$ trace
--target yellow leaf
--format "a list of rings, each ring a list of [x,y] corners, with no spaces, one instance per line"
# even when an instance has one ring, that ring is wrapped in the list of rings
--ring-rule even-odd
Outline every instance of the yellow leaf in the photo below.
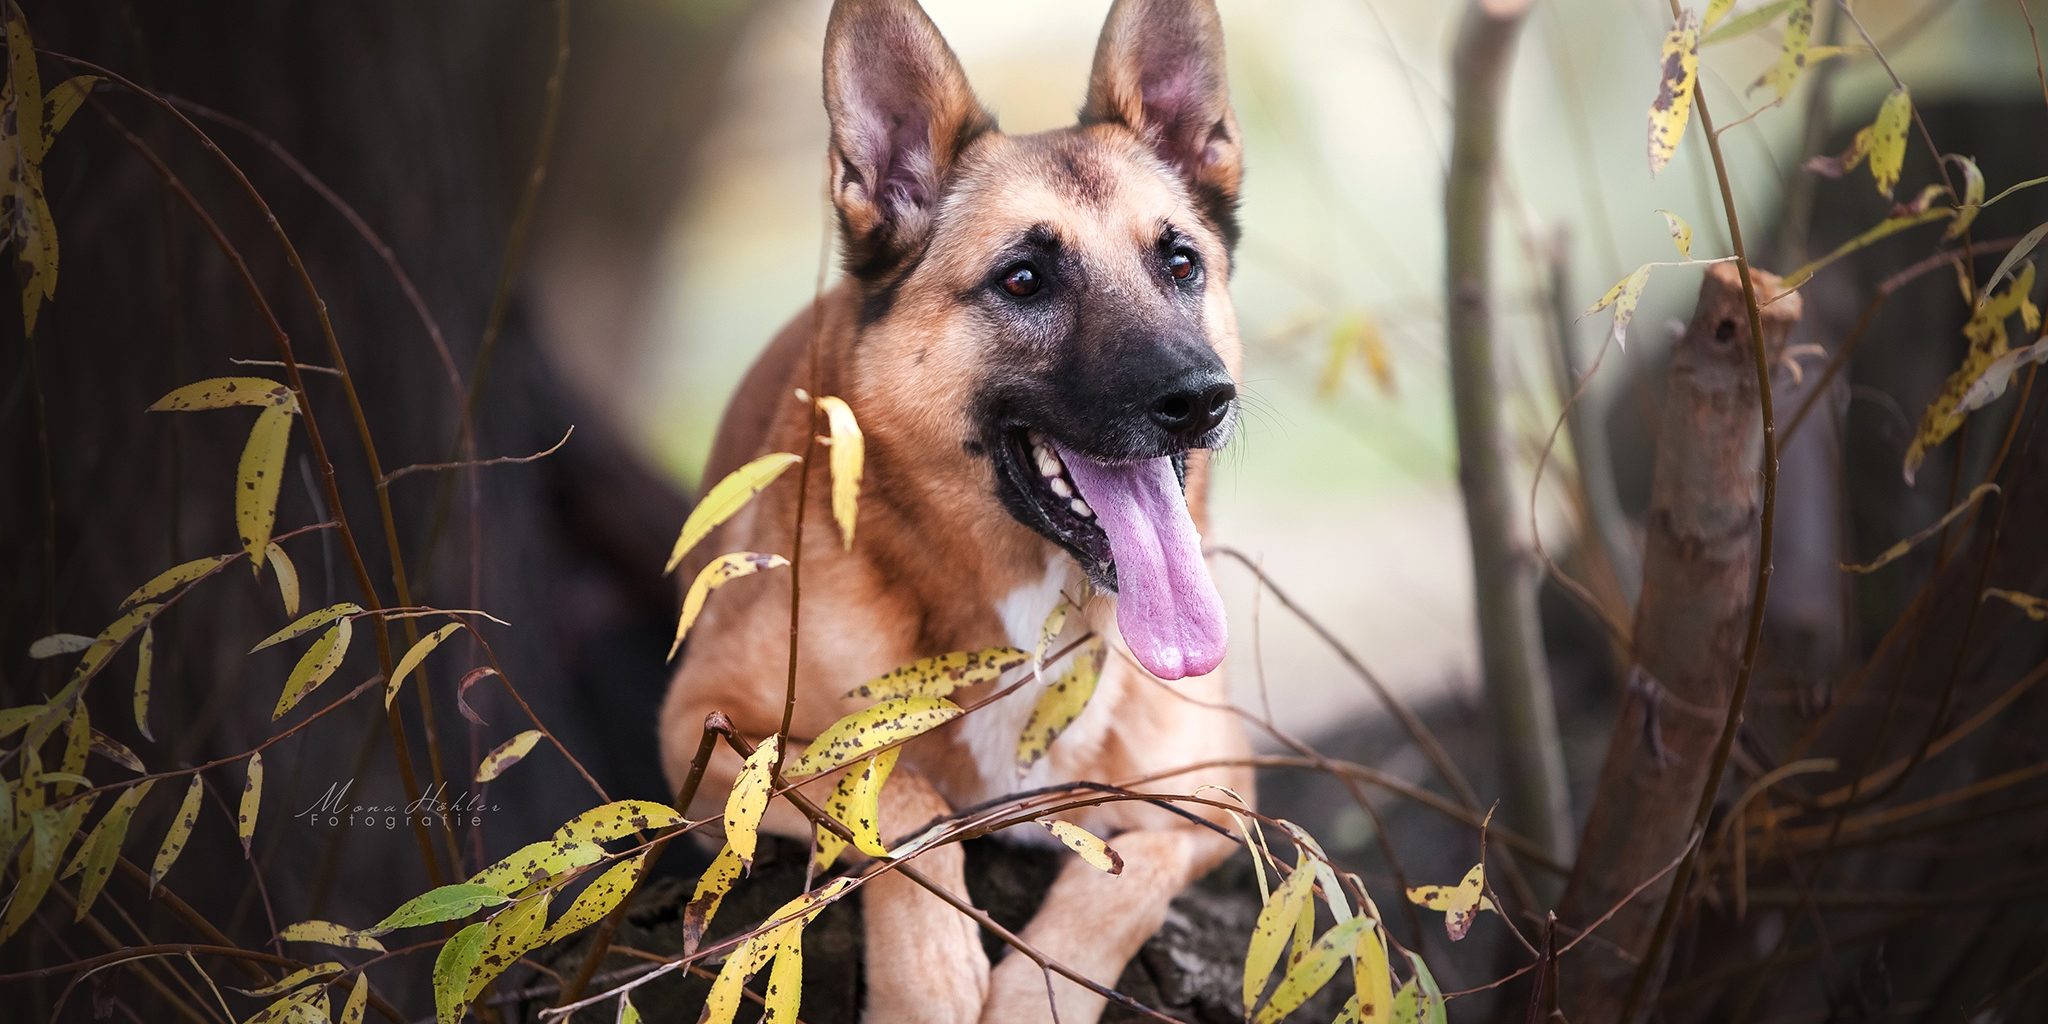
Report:
[[[767,807],[774,771],[780,748],[779,737],[771,736],[763,741],[745,761],[733,784],[724,807],[723,820],[727,843],[749,872],[757,844],[759,823]]]
[[[2048,621],[2048,598],[2030,595],[2011,590],[1996,588],[1987,588],[1983,594],[1984,598],[1996,598],[2012,605],[2033,621]]]
[[[1266,987],[1301,914],[1302,907],[1311,905],[1315,875],[1308,867],[1308,858],[1306,854],[1299,858],[1292,874],[1277,886],[1260,911],[1247,950],[1243,983],[1243,998],[1246,1015],[1251,1014]]]
[[[867,682],[848,692],[848,697],[878,700],[916,696],[923,697],[944,697],[962,688],[998,679],[1002,674],[1020,666],[1030,659],[1030,655],[1022,650],[1004,646],[972,651],[959,651],[918,660]]]
[[[153,780],[143,780],[120,793],[111,807],[81,844],[65,875],[82,871],[74,920],[81,921],[104,887],[116,862],[136,807],[153,784]]]
[[[1020,733],[1017,748],[1017,765],[1020,773],[1027,771],[1046,755],[1051,745],[1084,710],[1096,689],[1106,656],[1106,646],[1098,639],[1091,642],[1073,661],[1065,674],[1041,692],[1031,713]]]
[[[802,983],[802,932],[795,932],[782,944],[777,952],[764,995],[765,1009],[761,1024],[796,1024],[801,1003]]]
[[[1484,865],[1480,864],[1471,868],[1456,886],[1427,885],[1408,888],[1407,896],[1412,903],[1446,913],[1445,924],[1447,934],[1452,941],[1459,941],[1465,937],[1479,912],[1494,909],[1492,902],[1484,893]]]
[[[1699,22],[1695,12],[1684,10],[1671,28],[1662,45],[1660,59],[1661,73],[1658,93],[1649,111],[1648,148],[1649,165],[1653,176],[1660,172],[1670,161],[1682,139],[1689,123],[1698,68]]]
[[[2008,387],[2012,376],[2023,367],[2048,363],[2048,337],[2025,346],[2008,351],[1994,358],[1964,393],[1961,403],[1962,412],[1971,412],[1984,408],[2002,396]]]
[[[793,764],[786,766],[785,774],[792,778],[807,777],[836,769],[885,746],[920,735],[945,723],[964,712],[959,706],[942,698],[911,697],[881,702],[839,720],[822,732]]]
[[[1618,346],[1625,346],[1627,328],[1635,312],[1652,269],[1652,265],[1647,264],[1633,271],[1613,286],[1597,301],[1581,314],[1581,319],[1612,306],[1614,310],[1613,317],[1612,336]]]
[[[480,784],[495,780],[507,770],[521,761],[534,747],[543,736],[539,730],[525,730],[495,747],[480,761],[475,776],[475,781]]]
[[[1072,604],[1062,595],[1061,599],[1056,603],[1043,623],[1039,640],[1034,650],[1033,661],[1034,674],[1041,670],[1054,642],[1064,630]]]
[[[701,570],[686,593],[673,642],[668,654],[668,659],[673,659],[689,630],[697,619],[710,592],[735,579],[753,575],[761,571],[788,566],[788,561],[779,555],[750,552],[735,552],[719,556]]]
[[[239,463],[236,487],[236,517],[239,536],[254,570],[262,567],[274,524],[278,496],[295,408],[290,405],[277,405],[264,408],[253,427]]]
[[[1390,1019],[1393,997],[1391,969],[1384,939],[1375,921],[1359,934],[1353,956],[1355,989],[1359,1024],[1385,1024]]]
[[[530,843],[472,876],[465,885],[482,887],[508,897],[567,873],[597,862],[605,856],[603,849],[595,844],[576,840],[555,838]]]
[[[405,680],[442,642],[462,628],[459,623],[449,623],[424,636],[405,652],[394,669],[390,680],[385,689],[384,703],[387,710],[392,706]]]
[[[855,847],[869,856],[880,857],[886,853],[880,830],[879,796],[900,754],[900,748],[891,748],[869,759],[859,768],[844,774],[823,804],[823,810],[852,833]],[[825,827],[817,827],[810,866],[814,875],[828,870],[847,842]]]
[[[1982,290],[1978,305],[1980,309],[1989,302],[1989,298],[2018,264],[2038,246],[2044,237],[2048,237],[2048,223],[2043,223],[2022,236],[2001,260]]]
[[[664,570],[664,574],[675,570],[689,550],[737,512],[792,465],[802,461],[798,455],[777,452],[757,458],[728,475],[704,494],[692,510],[686,521]]]
[[[51,808],[41,808],[28,815],[29,842],[25,851],[26,865],[10,897],[4,915],[0,917],[0,942],[10,938],[28,919],[44,898],[54,880],[63,846],[69,839],[69,834],[61,828],[61,813]]]
[[[745,870],[741,859],[728,840],[701,877],[685,910],[684,921],[684,955],[694,954],[705,931],[723,900]]]
[[[367,973],[358,973],[339,1020],[339,1024],[363,1024],[367,1002],[368,990]]]
[[[209,574],[232,559],[233,555],[214,555],[187,561],[164,571],[133,591],[124,598],[120,605],[123,610],[130,609],[147,602],[151,602],[175,589]]]
[[[1875,559],[1866,563],[1843,563],[1840,568],[1846,572],[1861,574],[1871,573],[1895,561],[1910,551],[1914,547],[1935,535],[1972,507],[1987,494],[1998,492],[2000,488],[1994,484],[1987,483],[1978,486],[1960,503],[1951,509],[1932,525],[1893,545]]]
[[[150,877],[151,894],[185,849],[197,820],[202,792],[202,781],[196,773],[192,779],[155,858]]]
[[[1911,123],[1912,106],[1908,90],[1899,87],[1888,95],[1871,127],[1869,164],[1877,191],[1888,198],[1893,194],[1903,166],[1908,130]]]
[[[479,956],[464,986],[464,1002],[475,999],[485,986],[512,966],[521,956],[540,945],[553,891],[544,889],[536,895],[507,907],[488,920]]]
[[[1056,838],[1092,866],[1111,875],[1119,875],[1123,869],[1123,858],[1101,839],[1080,826],[1066,821],[1053,820],[1039,822]]]
[[[345,658],[353,633],[353,619],[340,618],[306,650],[290,674],[273,711],[273,721],[281,717],[295,706],[308,694],[331,677]]]
[[[1668,210],[1657,210],[1665,219],[1675,247],[1683,257],[1689,260],[1692,256],[1693,229],[1682,217]]]
[[[482,952],[486,923],[478,922],[465,927],[449,938],[437,955],[432,974],[437,1024],[457,1024],[463,1018],[463,992]]]
[[[1258,1024],[1278,1024],[1323,988],[1334,977],[1365,927],[1371,922],[1361,915],[1333,927],[1315,940],[1291,967],[1255,1019]]]
[[[327,977],[341,972],[346,966],[338,961],[328,961],[293,970],[276,982],[256,989],[235,989],[240,993],[254,997],[277,995],[300,987],[316,979]]]
[[[669,805],[647,800],[622,800],[608,803],[580,813],[556,830],[555,835],[559,838],[598,843],[609,841],[639,832],[685,824],[685,817]]]
[[[2016,313],[2030,330],[2038,326],[2040,313],[2030,299],[2037,271],[2033,263],[2025,263],[2005,291],[1993,292],[1988,286],[1982,302],[1963,329],[1970,346],[1962,365],[1948,378],[1941,391],[1926,409],[1904,459],[1903,477],[1911,486],[1928,451],[1946,441],[1960,427],[1970,410],[1964,405],[1974,385],[2010,347],[2006,323]]]
[[[256,377],[223,377],[204,380],[183,386],[165,395],[149,407],[150,412],[207,410],[237,407],[275,407],[296,405],[289,387],[273,380]]]
[[[1325,363],[1318,387],[1319,395],[1326,399],[1333,397],[1341,385],[1345,368],[1350,365],[1354,357],[1363,361],[1382,395],[1392,396],[1396,393],[1391,351],[1378,327],[1371,318],[1361,313],[1354,313],[1344,317],[1330,333]]]
[[[300,606],[300,583],[296,567],[282,547],[273,541],[266,545],[266,559],[273,569],[279,593],[286,616],[298,616]]]
[[[830,432],[830,467],[832,478],[832,510],[841,532],[845,549],[850,550],[853,542],[858,509],[858,496],[862,480],[864,459],[864,437],[850,408],[842,399],[832,396],[818,398],[818,405],[826,414]]]
[[[629,995],[622,993],[621,995],[615,1024],[642,1024],[642,1019],[638,1011],[631,1002]]]
[[[768,917],[765,930],[741,942],[726,959],[707,996],[701,1024],[730,1024],[736,1014],[746,981],[791,945],[799,941],[803,927],[829,904],[847,891],[852,879],[841,878],[789,901]]]
[[[1943,159],[1957,164],[1963,174],[1965,183],[1964,193],[1953,222],[1943,235],[1945,239],[1960,238],[1974,222],[1982,209],[1986,185],[1984,175],[1973,158],[1946,153]]]
[[[279,934],[280,940],[290,942],[309,942],[339,947],[383,952],[386,948],[378,939],[367,933],[351,929],[337,923],[321,920],[308,920],[286,926]]]
[[[1955,215],[1954,209],[1937,207],[1887,218],[1861,234],[1839,246],[1828,254],[1799,268],[1784,277],[1780,287],[1782,291],[1791,291],[1800,287],[1820,270],[1850,254],[1906,229]]]
[[[307,613],[267,638],[251,649],[250,654],[307,634],[326,626],[338,619],[362,614],[365,609],[353,602],[343,602]]]
[[[139,732],[145,739],[154,740],[148,721],[152,682],[154,641],[152,629],[145,628],[138,643],[138,654],[132,702],[133,714]]]
[[[1787,9],[1787,18],[1777,61],[1750,89],[1769,85],[1774,94],[1774,99],[1782,99],[1788,96],[1806,66],[1814,22],[1814,0],[1794,0]]]
[[[15,133],[24,158],[29,165],[39,164],[45,154],[48,137],[45,133],[44,102],[32,39],[19,8],[9,3],[6,26],[10,76],[9,87],[16,100]]]
[[[263,773],[262,757],[260,752],[251,754],[239,807],[237,831],[244,849],[245,859],[250,856],[253,835],[258,819],[261,797]]]
[[[1770,23],[1799,0],[1774,0],[1761,4],[1727,20],[1717,29],[1713,29],[1712,17],[1713,12],[1710,7],[1708,29],[1712,29],[1703,41],[1703,45],[1712,45],[1729,41],[1747,34]]]
[[[542,942],[554,942],[574,934],[602,920],[629,896],[639,880],[646,859],[644,854],[616,863],[599,875],[582,890],[568,909],[547,927]]]
[[[325,986],[311,986],[285,995],[254,1015],[245,1019],[241,1024],[324,1024],[329,1018],[329,1009]]]
[[[1734,0],[1709,0],[1703,18],[1702,31],[1707,32],[1713,30],[1729,12],[1733,8]]]

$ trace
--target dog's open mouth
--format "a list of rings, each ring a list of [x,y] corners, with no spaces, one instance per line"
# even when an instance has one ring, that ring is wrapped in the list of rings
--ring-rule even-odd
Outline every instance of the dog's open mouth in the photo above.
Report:
[[[1119,629],[1136,659],[1157,677],[1170,680],[1212,672],[1222,661],[1227,643],[1224,612],[1201,552],[1201,541],[1188,510],[1183,489],[1184,453],[1119,463],[1095,459],[1021,425],[1007,431],[1000,448],[998,476],[1005,501],[1015,517],[1069,552],[1099,587],[1116,593]]]

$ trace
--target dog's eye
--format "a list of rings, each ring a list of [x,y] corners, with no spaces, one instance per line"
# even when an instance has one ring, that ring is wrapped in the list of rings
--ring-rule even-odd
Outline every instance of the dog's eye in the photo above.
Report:
[[[1194,275],[1199,262],[1192,250],[1185,248],[1178,248],[1169,255],[1165,264],[1167,272],[1177,281],[1186,281]]]
[[[1029,263],[1018,263],[1005,270],[1001,278],[1001,287],[1010,295],[1017,298],[1028,298],[1036,294],[1041,288],[1041,278],[1035,267]]]

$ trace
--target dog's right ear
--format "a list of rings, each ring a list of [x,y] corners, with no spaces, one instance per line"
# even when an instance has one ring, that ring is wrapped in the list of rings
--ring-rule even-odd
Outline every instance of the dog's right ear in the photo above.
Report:
[[[995,124],[976,98],[954,54],[916,0],[836,0],[831,14],[825,41],[824,90],[831,131],[832,190],[851,269],[858,275],[886,267],[923,242],[947,175],[963,146]]]

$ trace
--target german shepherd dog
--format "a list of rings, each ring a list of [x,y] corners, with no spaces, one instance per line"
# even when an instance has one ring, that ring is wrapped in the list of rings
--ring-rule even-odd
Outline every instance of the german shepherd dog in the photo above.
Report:
[[[866,472],[855,544],[813,543],[805,549],[792,749],[865,703],[845,696],[862,682],[924,656],[1004,645],[1030,650],[1062,595],[1082,602],[1085,621],[1112,649],[1091,703],[1042,760],[1020,775],[1015,754],[1020,731],[1058,662],[1021,690],[908,743],[881,797],[882,833],[891,844],[958,810],[1035,788],[1082,780],[1119,784],[1247,754],[1246,736],[1224,704],[1225,617],[1200,545],[1210,458],[1236,428],[1241,345],[1228,288],[1236,229],[1242,138],[1228,100],[1220,22],[1212,0],[1118,0],[1106,18],[1078,125],[1033,135],[1005,135],[972,92],[954,55],[916,0],[837,0],[823,56],[832,191],[847,276],[781,332],[747,375],[723,419],[706,472],[715,480],[762,453],[803,450],[814,415],[796,389],[844,397],[866,433]],[[1013,952],[991,967],[972,920],[896,872],[885,872],[863,887],[867,1022],[877,1022],[1096,1021],[1105,999]],[[1077,811],[1073,821],[1109,839],[1127,866],[1111,876],[1075,860],[1059,874],[1022,938],[1051,958],[1106,986],[1161,923],[1171,899],[1230,853],[1230,839],[1152,804],[1125,800]],[[783,716],[790,591],[745,583],[721,590],[698,621],[661,713],[664,766],[672,784],[685,777],[708,712],[721,711],[750,739],[775,734]],[[767,489],[699,551],[790,551],[797,487]],[[1183,794],[1218,785],[1249,795],[1247,770],[1216,767],[1171,775],[1147,789]],[[917,858],[926,876],[964,898],[963,855],[951,844]],[[713,816],[740,763],[721,749],[692,812]],[[775,801],[763,827],[806,840],[812,829],[796,809]],[[810,537],[834,537],[826,501],[804,510]]]

